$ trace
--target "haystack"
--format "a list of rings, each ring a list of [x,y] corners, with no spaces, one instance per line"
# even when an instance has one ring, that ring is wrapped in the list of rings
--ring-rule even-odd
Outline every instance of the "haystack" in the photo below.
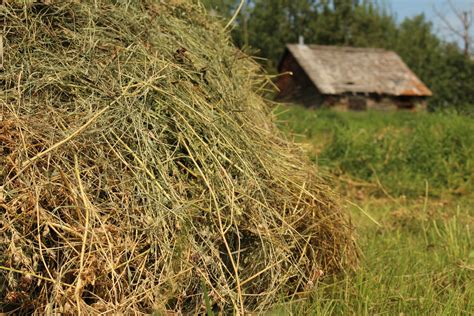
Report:
[[[329,189],[323,185],[317,171],[301,158],[301,151],[281,137],[273,124],[270,109],[260,95],[267,83],[256,63],[231,45],[226,31],[199,6],[187,1],[89,1],[6,2],[1,9],[0,23],[3,41],[3,67],[0,72],[0,307],[3,312],[44,314],[49,313],[80,314],[113,313],[136,314],[158,312],[198,313],[210,309],[239,312],[262,311],[282,299],[289,299],[311,290],[321,276],[330,274],[352,265],[356,256],[350,226]]]

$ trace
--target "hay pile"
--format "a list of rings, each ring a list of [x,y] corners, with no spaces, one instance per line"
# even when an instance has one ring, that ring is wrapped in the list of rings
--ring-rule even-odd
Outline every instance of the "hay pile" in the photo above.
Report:
[[[309,290],[322,273],[329,274],[353,264],[355,256],[351,230],[329,190],[323,186],[315,171],[297,157],[302,153],[280,138],[271,120],[268,107],[259,95],[266,83],[255,62],[231,46],[226,32],[199,7],[187,1],[95,1],[90,1],[7,2],[1,9],[0,25],[3,30],[3,68],[0,73],[0,307],[3,312],[84,314],[104,312],[141,313],[178,311],[196,313],[211,307],[219,310],[262,311],[278,300]]]

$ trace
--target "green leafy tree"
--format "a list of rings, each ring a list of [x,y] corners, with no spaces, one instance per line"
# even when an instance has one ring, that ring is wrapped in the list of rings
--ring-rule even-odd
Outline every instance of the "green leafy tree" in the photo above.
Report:
[[[275,67],[284,50],[286,43],[296,42],[300,35],[310,38],[312,20],[316,19],[317,15],[317,7],[318,1],[310,0],[262,0],[258,1],[252,1],[248,6],[248,11],[244,14],[248,14],[248,38],[247,43],[251,46],[257,48],[259,56],[267,58],[266,66]],[[237,39],[238,44],[246,44],[242,37]]]
[[[273,69],[281,57],[286,43],[296,43],[300,35],[304,37],[306,42],[315,44],[336,45],[376,46],[382,47],[387,46],[386,42],[387,38],[392,38],[396,28],[396,24],[394,18],[371,0],[360,1],[354,0],[254,0],[248,2],[247,9],[244,13],[246,20],[246,28],[247,40],[243,40],[241,29],[234,32],[234,38],[239,46],[246,44],[258,49],[258,55],[268,59],[266,65]]]

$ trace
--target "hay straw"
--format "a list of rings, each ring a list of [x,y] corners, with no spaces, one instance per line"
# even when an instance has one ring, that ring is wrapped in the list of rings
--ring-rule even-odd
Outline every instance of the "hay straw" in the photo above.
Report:
[[[356,256],[351,226],[339,208],[335,197],[295,146],[283,139],[273,124],[269,106],[258,93],[267,82],[256,63],[231,45],[227,32],[200,8],[187,1],[155,2],[92,1],[7,2],[2,9],[1,26],[4,30],[4,68],[0,77],[0,311],[39,314],[51,313],[78,314],[116,313],[135,314],[158,312],[204,313],[207,305],[222,312],[248,313],[265,311],[282,298],[308,291],[322,271],[328,275],[355,264]]]
[[[3,35],[4,34],[0,33],[0,70],[3,70],[4,57],[3,44]]]
[[[233,15],[224,28],[224,29],[228,29],[233,23],[242,9],[245,2],[245,0],[241,0],[239,4],[239,5],[235,11]]]

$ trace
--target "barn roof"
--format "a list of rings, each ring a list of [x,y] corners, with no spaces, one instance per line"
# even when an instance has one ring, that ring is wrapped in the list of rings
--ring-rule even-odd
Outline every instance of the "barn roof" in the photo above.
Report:
[[[324,94],[359,93],[372,93],[399,96],[432,96],[431,92],[406,65],[396,53],[382,49],[309,45],[289,44],[287,48],[320,92]]]

